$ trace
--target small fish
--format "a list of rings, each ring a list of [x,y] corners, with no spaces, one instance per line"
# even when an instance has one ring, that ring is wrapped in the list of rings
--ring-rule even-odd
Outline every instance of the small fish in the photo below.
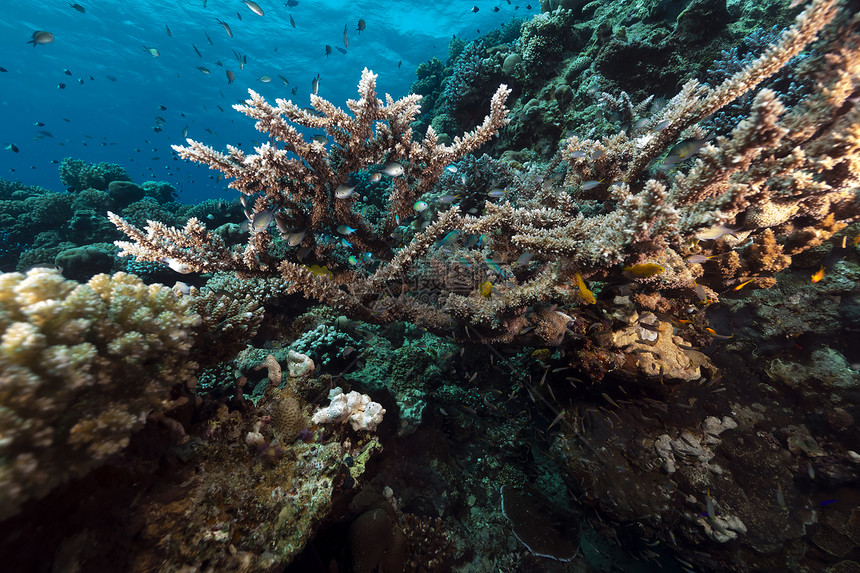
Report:
[[[166,35],[167,33],[168,37],[172,37],[172,33],[169,27],[170,26],[165,25]]]
[[[205,35],[207,39],[210,44],[210,45],[214,45],[214,43],[211,38],[211,37],[208,36],[208,33],[204,32],[204,36]]]
[[[293,28],[297,27],[296,26],[296,24],[293,18],[290,13],[289,17],[290,23]]]
[[[696,283],[694,283],[693,289],[697,296],[701,302],[708,302],[709,298],[706,292],[702,286]]]
[[[727,335],[722,335],[718,334],[715,330],[709,327],[705,329],[713,338],[722,339],[729,339],[733,338],[733,334]]]
[[[350,249],[354,248],[352,243],[349,242],[344,238],[341,239],[341,244],[345,247]]]
[[[370,174],[369,178],[370,182],[377,182],[381,180],[383,175],[379,172],[374,172]]]
[[[653,128],[653,131],[661,131],[665,129],[671,125],[672,121],[670,120],[664,120],[660,122]]]
[[[438,200],[438,201],[443,204],[451,203],[459,199],[459,195],[447,194],[440,196]]]
[[[357,186],[350,186],[346,184],[340,184],[335,190],[334,194],[336,198],[341,199],[346,199],[352,196],[356,187]]]
[[[32,39],[26,43],[32,43],[34,47],[39,44],[45,44],[52,43],[55,39],[53,34],[49,32],[45,31],[35,31],[32,35]]]
[[[333,275],[332,271],[326,266],[315,265],[311,265],[307,267],[315,276],[324,276],[329,277]]]
[[[8,143],[4,149],[9,150],[15,153],[19,153],[19,148],[12,143]]]
[[[473,6],[471,10],[473,13],[477,13],[479,11],[479,7],[475,6]]]
[[[360,34],[366,27],[366,23],[364,19],[359,19],[358,21],[357,30]]]
[[[70,70],[66,69],[64,69],[64,74],[70,76],[72,75],[72,72]]]
[[[562,411],[558,413],[549,426],[548,426],[546,431],[548,431],[557,423],[563,419],[564,415],[564,411],[562,409]]]
[[[259,81],[263,83],[267,83],[271,82],[271,77],[270,77],[266,75],[263,75],[259,77],[258,80]]]
[[[712,138],[711,136],[701,139],[691,138],[683,141],[674,146],[669,150],[667,158],[663,163],[665,165],[671,160],[675,163],[683,161],[699,152]]]
[[[488,196],[492,198],[501,198],[505,196],[506,195],[508,191],[505,189],[500,189],[496,188],[488,192]]]
[[[337,227],[338,234],[339,233],[343,235],[347,235],[347,236],[354,233],[357,229],[355,228],[350,227],[347,225],[341,225]]]
[[[727,235],[731,235],[736,237],[736,232],[740,229],[733,229],[723,225],[717,225],[708,229],[707,229],[696,234],[696,238],[700,240],[715,240]]]
[[[421,212],[427,209],[429,205],[425,202],[420,200],[416,201],[413,205],[413,209],[417,212]]]
[[[289,86],[289,82],[287,78],[286,78],[282,75],[278,75],[279,79],[283,82],[285,86]]]
[[[701,264],[714,257],[712,256],[707,256],[700,254],[696,254],[686,258],[686,262],[693,264]]]
[[[479,285],[478,291],[480,295],[486,298],[490,298],[493,290],[493,283],[490,281],[485,281]]]
[[[825,275],[825,267],[822,265],[818,271],[812,274],[811,278],[811,282],[813,283],[817,283],[821,281],[824,277]]]
[[[192,44],[192,47],[197,55],[198,55],[198,57],[202,58],[202,55],[198,48],[197,49],[196,45]]]
[[[344,45],[347,50],[349,47],[348,37],[347,32],[347,25],[345,25],[343,35]]]
[[[711,497],[708,488],[706,495],[706,509],[709,520],[714,521],[716,518],[716,514],[714,502]]]
[[[754,278],[743,282],[733,287],[733,291],[737,291],[741,289],[746,285],[754,281],[756,279]]]
[[[148,47],[144,45],[143,47],[145,51],[146,51],[154,58],[159,57],[160,54],[158,50],[154,47]]]
[[[288,235],[287,240],[289,246],[293,247],[298,246],[302,242],[306,235],[306,230],[297,231],[292,233]]]
[[[80,13],[86,13],[86,9],[81,5],[77,3],[73,3],[68,5]]]
[[[251,220],[251,229],[254,231],[261,231],[266,229],[270,225],[274,218],[274,211],[266,209],[268,210],[260,211],[254,214]]]
[[[574,159],[577,159],[586,157],[587,153],[585,151],[581,150],[577,150],[570,153],[570,157]]]
[[[518,267],[521,267],[526,265],[531,261],[534,256],[534,253],[529,252],[525,252],[517,258],[515,265]]]
[[[441,239],[438,245],[440,246],[446,246],[456,242],[460,235],[460,232],[456,230],[452,230]]]
[[[229,25],[225,22],[217,18],[216,17],[216,21],[223,27],[227,34],[230,38],[233,38],[233,33]],[[210,38],[210,42],[211,44],[211,40]]]
[[[325,54],[327,57],[332,54],[332,48],[330,45],[326,44],[325,47]]]
[[[778,507],[783,510],[787,508],[783,491],[779,482],[778,482],[776,490],[776,499]]]
[[[203,73],[208,75],[210,74],[210,70],[207,68],[203,66],[198,66],[197,69]]]
[[[605,393],[601,393],[601,396],[609,403],[615,407],[619,409],[622,407],[607,394]]]
[[[249,0],[243,0],[243,3],[254,13],[259,16],[263,16],[264,12],[260,6],[256,2]]]
[[[395,162],[386,163],[380,171],[384,174],[390,177],[398,177],[404,175],[404,170],[403,166],[399,163]]]
[[[176,259],[169,257],[165,257],[160,260],[169,266],[173,271],[183,274],[187,274],[193,272],[193,269],[188,265]]]
[[[5,68],[1,66],[0,67],[0,72],[3,72],[4,73],[9,71]]]
[[[590,190],[595,188],[599,186],[602,182],[602,180],[590,180],[592,181],[587,181],[583,183],[582,182],[581,189],[584,190]]]
[[[507,274],[500,267],[497,262],[487,257],[484,262],[490,269],[502,277],[507,279]]]
[[[312,92],[314,95],[318,94],[320,78],[319,74],[317,74],[316,79],[315,77],[312,81]]]
[[[591,290],[588,289],[581,276],[577,271],[574,276],[580,295],[584,301],[588,304],[596,304],[596,298]]]
[[[622,267],[625,273],[626,272],[640,278],[647,278],[665,272],[665,268],[659,264],[653,263],[641,263]]]
[[[234,72],[230,70],[226,70],[226,74],[228,81],[228,85],[233,83],[234,79],[235,81],[235,76]]]

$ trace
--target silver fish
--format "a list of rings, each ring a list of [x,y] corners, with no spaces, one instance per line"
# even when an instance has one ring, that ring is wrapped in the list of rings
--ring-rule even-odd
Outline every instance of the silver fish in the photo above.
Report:
[[[355,186],[350,186],[346,184],[340,184],[335,190],[335,197],[339,199],[346,199],[352,196],[355,190]]]
[[[264,12],[262,9],[257,3],[250,0],[243,0],[243,3],[245,3],[251,11],[260,16],[264,16]]]
[[[265,210],[254,213],[251,219],[251,228],[255,231],[261,231],[266,229],[270,225],[274,218],[274,212],[271,210]]]
[[[216,21],[221,24],[224,29],[230,38],[233,38],[233,33],[229,25],[225,22],[221,20],[216,18]]]
[[[291,233],[287,238],[288,245],[292,247],[298,246],[302,242],[306,235],[306,230],[301,230],[296,232]]]
[[[45,31],[35,31],[32,35],[32,39],[26,43],[31,43],[34,47],[39,44],[45,44],[52,43],[55,39],[53,34],[49,32]]]
[[[390,162],[386,163],[380,171],[384,174],[390,177],[398,177],[404,175],[404,169],[402,165],[396,162]]]

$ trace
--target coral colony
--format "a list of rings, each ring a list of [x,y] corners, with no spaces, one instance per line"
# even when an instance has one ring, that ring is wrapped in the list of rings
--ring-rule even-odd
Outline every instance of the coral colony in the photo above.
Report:
[[[182,227],[167,211],[173,188],[131,183],[122,171],[67,160],[61,167],[71,194],[102,206],[120,232],[117,273],[111,247],[70,242],[60,269],[29,265],[0,276],[0,518],[14,525],[63,498],[92,524],[88,528],[44,533],[59,547],[54,569],[85,570],[106,563],[107,545],[129,545],[120,561],[127,571],[273,571],[307,554],[361,571],[535,571],[583,558],[600,571],[671,559],[685,570],[854,570],[860,531],[857,486],[856,394],[860,381],[845,346],[816,345],[844,315],[857,320],[858,236],[860,168],[860,22],[854,1],[812,0],[789,27],[749,37],[744,53],[724,51],[707,84],[689,79],[669,101],[592,90],[605,114],[623,129],[567,132],[545,157],[475,155],[480,148],[501,151],[538,102],[508,107],[528,83],[486,85],[488,61],[516,82],[545,59],[561,60],[564,49],[551,39],[569,28],[570,10],[547,11],[525,24],[510,51],[488,56],[488,42],[463,46],[444,86],[422,111],[422,95],[379,99],[375,74],[366,68],[345,110],[312,93],[309,109],[279,98],[273,106],[256,92],[234,109],[253,119],[268,139],[249,152],[229,145],[224,153],[195,140],[174,148],[180,157],[217,169],[241,196],[241,206],[212,201],[190,210]],[[483,122],[452,139],[459,111],[482,102]],[[98,520],[116,513],[115,503],[134,514],[134,532]],[[556,108],[579,97],[566,85],[546,91]],[[113,501],[83,494],[97,485],[112,488]],[[38,240],[21,233],[15,257]],[[94,215],[84,235],[105,236]],[[145,199],[163,221],[133,206]],[[428,63],[418,78],[442,72]]]

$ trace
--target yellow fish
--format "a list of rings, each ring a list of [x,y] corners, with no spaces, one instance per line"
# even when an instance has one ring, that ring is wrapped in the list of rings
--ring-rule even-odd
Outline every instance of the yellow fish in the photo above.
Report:
[[[664,267],[655,263],[643,263],[623,267],[624,272],[629,273],[637,277],[646,278],[654,276],[665,271]]]
[[[596,298],[593,293],[593,292],[588,289],[581,276],[578,272],[574,274],[576,282],[580,295],[584,301],[588,304],[596,304]]]
[[[318,276],[325,276],[329,277],[334,274],[329,270],[327,266],[311,265],[306,267],[315,275]]]
[[[479,285],[479,293],[486,298],[490,298],[493,288],[493,283],[489,281],[485,281]]]
[[[728,335],[723,335],[719,334],[713,329],[709,327],[708,327],[704,329],[713,337],[719,339],[729,339],[733,338],[733,333]]]
[[[825,267],[822,265],[818,271],[814,273],[811,277],[811,281],[812,283],[816,283],[820,281],[824,278],[825,274]]]

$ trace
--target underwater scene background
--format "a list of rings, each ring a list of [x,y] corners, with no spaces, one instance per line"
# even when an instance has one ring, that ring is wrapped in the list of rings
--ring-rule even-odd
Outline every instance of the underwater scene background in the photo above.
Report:
[[[285,571],[289,572],[860,571],[860,411],[860,15],[858,0],[636,0],[448,3],[191,0],[187,2],[42,2],[4,6],[0,50],[0,557],[8,571]]]

